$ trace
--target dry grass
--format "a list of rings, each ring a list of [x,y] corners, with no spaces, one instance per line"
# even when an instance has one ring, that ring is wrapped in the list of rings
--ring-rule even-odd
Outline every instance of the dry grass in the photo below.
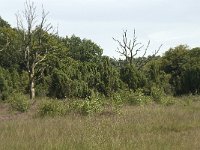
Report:
[[[183,104],[179,103],[172,106],[153,105],[141,106],[123,106],[121,115],[117,115],[107,114],[95,116],[87,116],[69,115],[65,117],[43,118],[35,118],[31,117],[30,112],[14,119],[4,120],[0,122],[0,149],[5,150],[9,149],[30,150],[35,149],[39,150],[42,149],[49,150],[53,149],[57,150],[68,149],[92,150],[97,149],[107,150],[111,149],[122,150],[142,149],[146,150],[153,149],[151,150],[162,149],[175,149],[186,150],[191,149],[193,150],[200,149],[200,101],[198,101]]]

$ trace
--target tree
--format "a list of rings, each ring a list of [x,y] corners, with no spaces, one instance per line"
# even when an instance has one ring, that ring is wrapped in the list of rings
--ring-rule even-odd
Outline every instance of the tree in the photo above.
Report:
[[[22,61],[22,55],[18,49],[19,48],[18,43],[18,34],[16,30],[11,28],[12,27],[0,27],[0,60],[0,66],[7,69],[10,68],[14,68],[18,69]]]
[[[10,26],[6,21],[1,18],[1,15],[0,18],[0,27],[10,27]]]
[[[122,81],[127,84],[128,88],[134,90],[134,91],[139,88],[143,88],[146,82],[145,76],[144,75],[142,71],[137,69],[135,66],[131,65],[126,65],[126,66],[121,68],[120,71],[120,76]]]
[[[182,88],[182,92],[187,93],[191,93],[195,94],[200,93],[200,50],[199,46],[188,51],[187,60],[187,61],[183,66],[182,78],[183,84]]]
[[[65,44],[66,42],[66,47],[70,48],[69,49],[69,56],[76,60],[78,60],[82,62],[95,62],[99,60],[101,58],[103,51],[97,44],[90,40],[84,39],[82,40],[74,35],[70,38],[66,37]]]
[[[42,65],[40,65],[46,58],[48,53],[56,48],[54,47],[53,47],[48,43],[50,39],[49,37],[50,37],[48,32],[52,31],[52,26],[49,24],[47,24],[47,17],[48,13],[46,13],[43,8],[40,22],[39,23],[38,18],[36,12],[36,7],[33,2],[27,1],[25,3],[25,9],[21,14],[19,13],[17,14],[17,18],[18,32],[20,36],[21,40],[20,52],[23,53],[24,57],[24,61],[26,68],[27,73],[28,71],[29,77],[29,86],[30,98],[31,100],[35,98],[35,86],[36,74],[44,69]],[[25,23],[23,22],[25,19]]]
[[[140,51],[144,50],[144,52],[141,58],[143,59],[144,58],[146,54],[150,44],[150,39],[148,42],[146,46],[140,42],[137,41],[136,32],[134,28],[133,39],[128,40],[127,31],[128,30],[124,31],[123,30],[122,41],[118,40],[114,38],[112,39],[117,42],[119,46],[117,49],[117,52],[123,56],[125,57],[126,62],[130,63],[128,64],[133,66],[134,62],[138,69],[140,69],[145,65],[147,61],[134,61],[134,59]],[[157,49],[159,50],[155,50],[155,53],[152,55],[154,56],[158,53],[162,45],[159,45],[161,46]]]
[[[166,52],[162,58],[162,70],[164,70],[167,74],[171,74],[170,83],[175,89],[175,93],[178,94],[182,94],[183,92],[183,75],[185,68],[184,70],[184,65],[188,64],[189,62],[188,58],[189,48],[187,45],[180,45],[174,48],[171,48]]]

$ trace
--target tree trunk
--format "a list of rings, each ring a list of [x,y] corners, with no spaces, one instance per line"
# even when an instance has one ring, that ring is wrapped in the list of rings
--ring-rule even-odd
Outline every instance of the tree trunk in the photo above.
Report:
[[[34,67],[32,67],[31,72],[29,74],[29,84],[30,96],[30,100],[34,100],[35,98],[35,82],[34,78],[35,72],[34,71]]]
[[[34,79],[31,79],[30,82],[30,98],[32,101],[35,97],[35,86]]]

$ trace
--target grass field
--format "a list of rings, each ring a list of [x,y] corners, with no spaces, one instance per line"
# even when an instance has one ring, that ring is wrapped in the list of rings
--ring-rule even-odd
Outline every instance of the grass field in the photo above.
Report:
[[[9,149],[13,150],[17,149],[18,150],[62,150],[68,149],[87,150],[93,150],[98,149],[107,150],[111,149],[118,150],[131,150],[135,149],[150,150],[148,149],[155,150],[159,149],[164,150],[178,149],[183,150],[196,150],[200,149],[200,101],[199,97],[192,101],[185,101],[187,98],[183,99],[185,103],[177,103],[171,106],[165,106],[153,104],[142,106],[124,106],[121,110],[121,114],[119,115],[109,113],[105,113],[100,115],[86,116],[75,115],[71,114],[64,117],[53,117],[55,118],[47,117],[43,118],[35,117],[35,109],[23,114],[17,113],[9,112],[4,104],[0,104],[0,149],[5,150]]]

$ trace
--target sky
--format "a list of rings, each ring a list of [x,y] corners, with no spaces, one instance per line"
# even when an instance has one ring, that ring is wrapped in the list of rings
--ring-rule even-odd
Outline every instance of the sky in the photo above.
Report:
[[[74,34],[82,38],[90,39],[99,45],[104,51],[104,55],[107,55],[111,57],[119,58],[121,56],[116,51],[118,44],[111,38],[115,38],[121,40],[124,29],[128,31],[128,37],[132,38],[134,29],[136,30],[137,40],[145,45],[147,44],[149,39],[151,42],[148,52],[148,56],[152,54],[162,43],[163,45],[159,53],[161,55],[170,48],[172,48],[181,44],[186,44],[191,48],[196,47],[200,47],[200,0],[33,0],[39,13],[43,5],[44,9],[49,12],[48,20],[54,27],[58,27],[59,35],[64,37],[73,35]],[[25,0],[0,0],[0,16],[14,27],[16,27],[16,19],[15,15],[18,11],[22,11],[24,8],[24,4]]]

